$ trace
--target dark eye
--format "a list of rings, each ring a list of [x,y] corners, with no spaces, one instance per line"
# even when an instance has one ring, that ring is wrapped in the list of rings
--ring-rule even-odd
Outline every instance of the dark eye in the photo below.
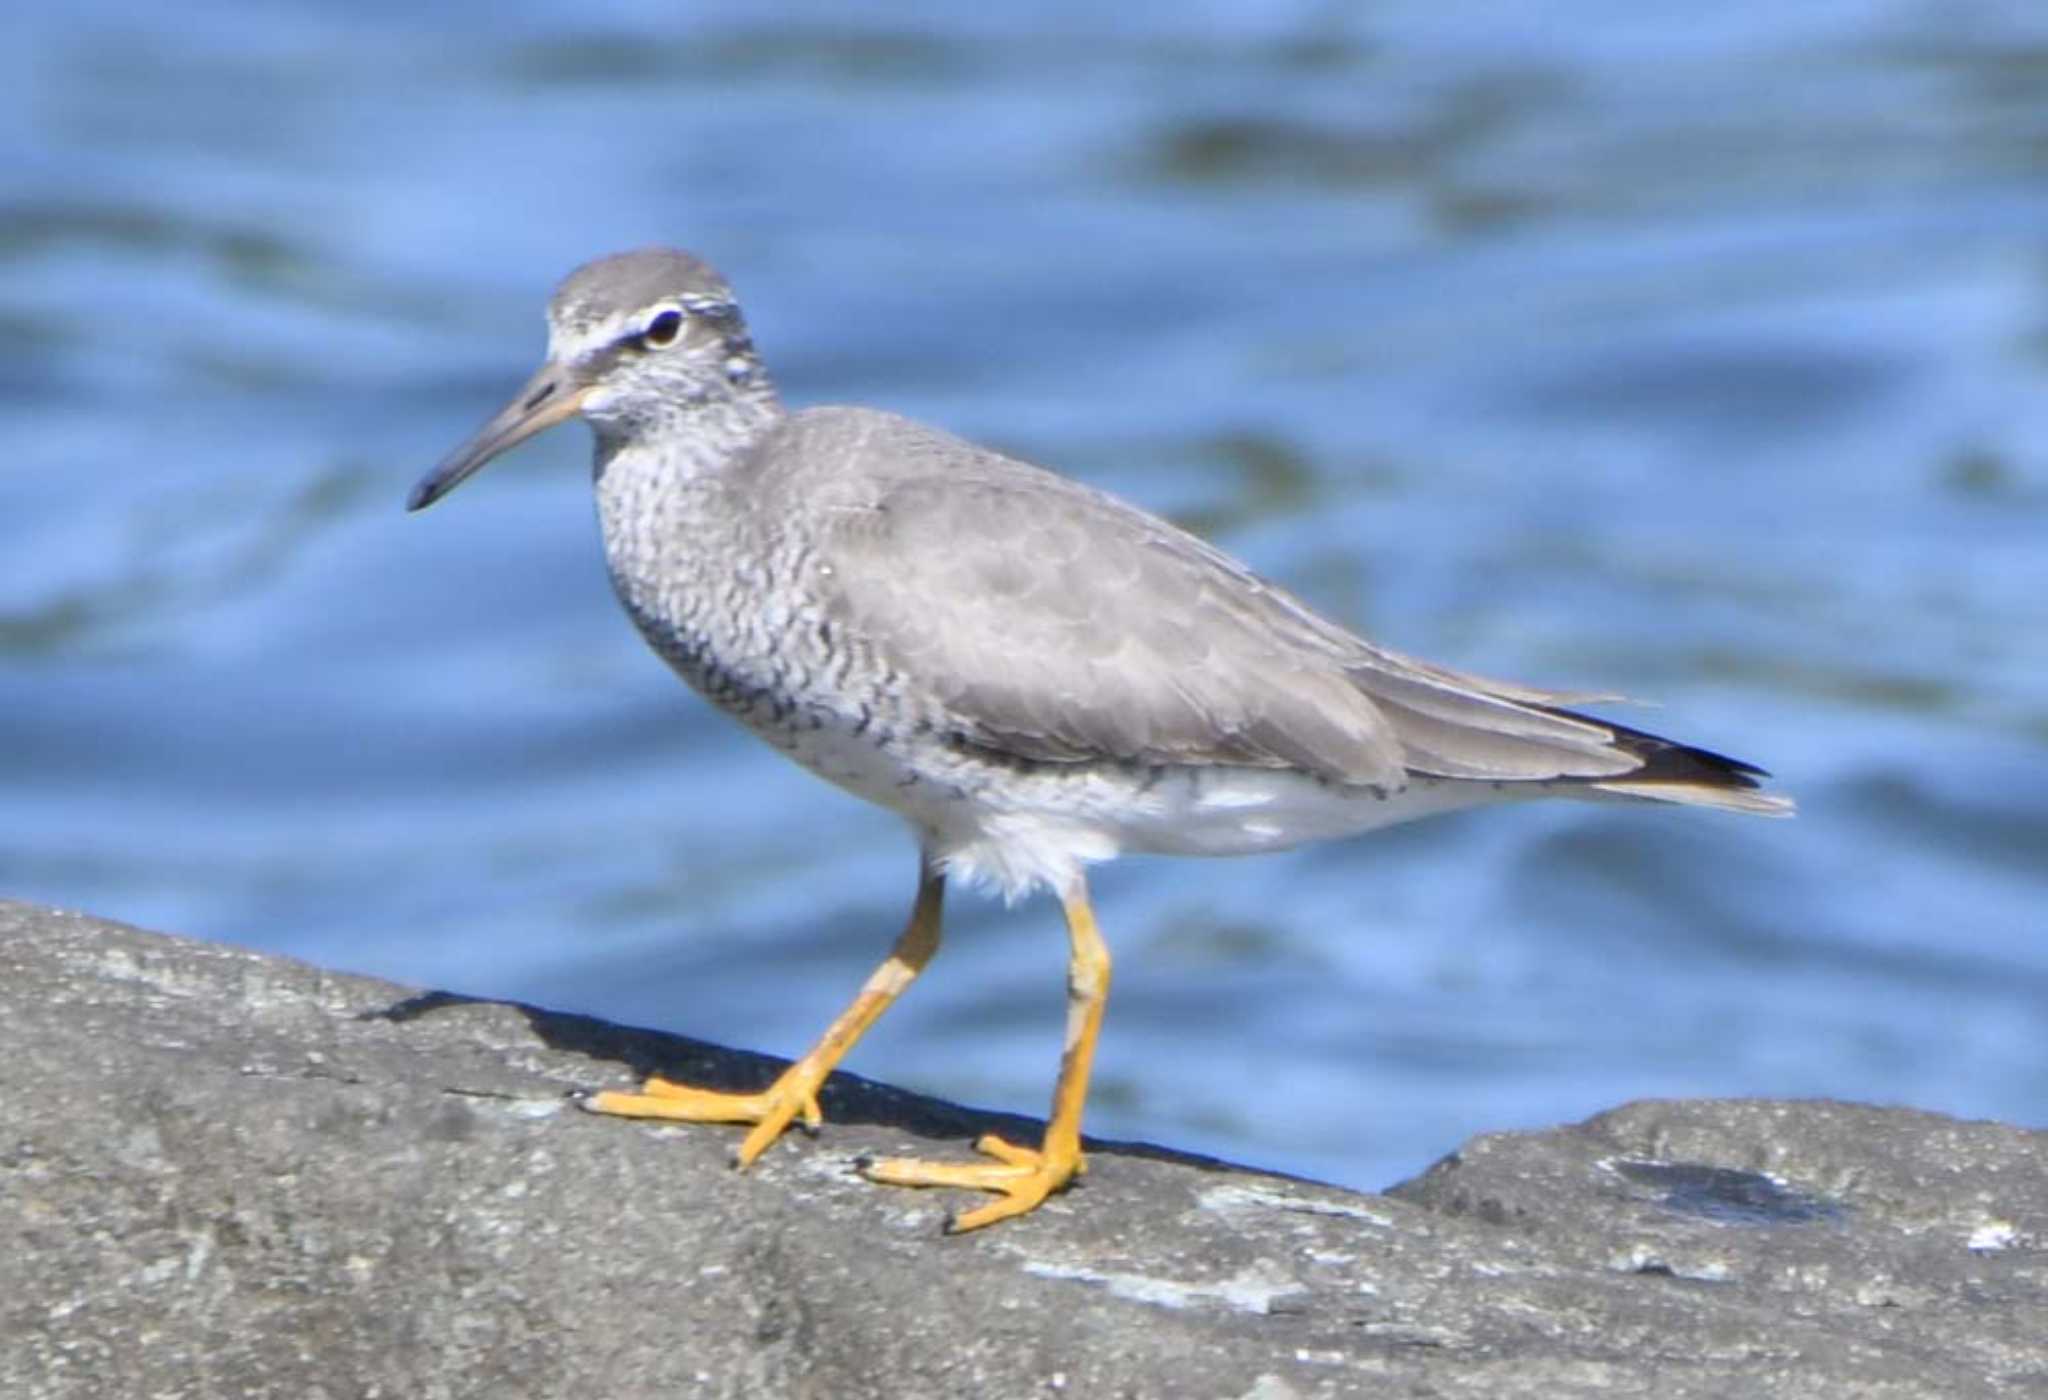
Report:
[[[684,318],[681,312],[673,309],[665,309],[649,321],[642,335],[643,344],[650,348],[664,348],[674,343],[682,329]]]

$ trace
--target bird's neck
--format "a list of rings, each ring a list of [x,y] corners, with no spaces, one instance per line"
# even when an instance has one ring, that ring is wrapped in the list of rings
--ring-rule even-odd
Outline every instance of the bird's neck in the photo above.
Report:
[[[706,558],[718,558],[745,545],[734,536],[747,526],[745,472],[753,447],[784,418],[784,410],[765,380],[710,400],[675,405],[672,418],[607,431],[600,427],[594,461],[594,484],[607,557],[616,583],[629,596],[656,580],[679,581]]]

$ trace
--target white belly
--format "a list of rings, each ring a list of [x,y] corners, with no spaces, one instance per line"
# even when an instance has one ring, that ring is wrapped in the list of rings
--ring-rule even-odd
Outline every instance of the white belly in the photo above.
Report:
[[[1327,785],[1300,774],[1248,768],[1163,769],[1156,777],[1109,769],[1061,777],[1050,785],[1027,779],[993,792],[905,814],[935,834],[936,852],[953,872],[997,888],[1010,900],[1041,887],[1060,892],[1087,865],[1125,852],[1210,857],[1274,852],[1312,841],[1347,837],[1432,814],[1544,794],[1549,785],[1507,785],[1415,777],[1405,789],[1380,795],[1371,790]]]
[[[914,756],[881,747],[843,716],[813,712],[791,727],[757,725],[758,732],[805,767],[854,794],[898,813],[918,829],[927,848],[953,875],[994,888],[1011,901],[1040,888],[1061,893],[1086,866],[1126,852],[1211,857],[1273,852],[1308,842],[1345,837],[1443,812],[1557,791],[1551,784],[1508,784],[1416,777],[1398,791],[1336,786],[1296,772],[1240,767],[1137,768],[1112,765],[1009,765],[962,755],[937,745],[917,746]]]

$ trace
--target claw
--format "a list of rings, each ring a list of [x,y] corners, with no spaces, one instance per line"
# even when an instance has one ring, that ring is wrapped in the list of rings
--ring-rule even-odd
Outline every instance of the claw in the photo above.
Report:
[[[823,1076],[801,1063],[791,1066],[766,1090],[752,1094],[723,1093],[677,1084],[657,1076],[647,1079],[636,1094],[606,1091],[584,1098],[581,1105],[593,1112],[617,1116],[695,1122],[745,1123],[755,1125],[733,1155],[739,1168],[750,1166],[798,1116],[814,1134],[821,1120],[817,1096],[818,1080]]]
[[[964,1233],[1030,1211],[1055,1192],[1064,1189],[1084,1169],[1079,1151],[1045,1150],[1020,1147],[990,1133],[976,1142],[976,1151],[997,1160],[986,1163],[944,1162],[905,1158],[881,1159],[864,1164],[861,1169],[869,1181],[915,1187],[946,1187],[996,1192],[999,1198],[965,1214],[948,1217],[946,1233]]]

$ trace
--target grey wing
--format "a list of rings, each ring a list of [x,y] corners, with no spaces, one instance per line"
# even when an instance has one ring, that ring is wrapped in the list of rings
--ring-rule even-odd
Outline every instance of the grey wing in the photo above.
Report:
[[[1560,694],[1485,682],[1373,647],[1196,538],[1127,504],[1062,477],[901,423],[901,430],[864,433],[860,456],[910,448],[913,469],[854,473],[877,484],[867,499],[838,501],[820,549],[831,620],[930,693],[944,723],[967,742],[1025,759],[1293,767],[1345,784],[1400,786],[1407,772],[1506,780],[1614,776],[1640,767],[1606,725],[1545,707]]]

